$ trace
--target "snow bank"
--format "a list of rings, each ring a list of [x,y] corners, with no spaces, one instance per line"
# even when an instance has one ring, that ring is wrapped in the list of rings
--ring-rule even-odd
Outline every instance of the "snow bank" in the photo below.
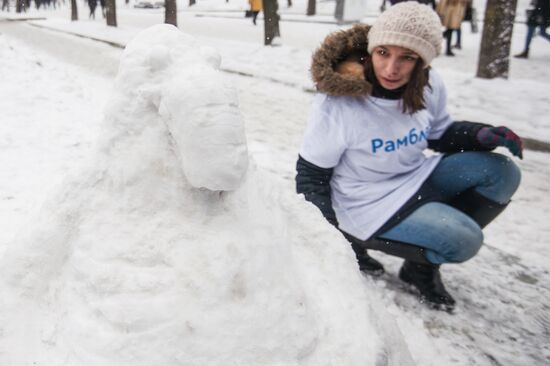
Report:
[[[284,192],[249,161],[235,92],[215,73],[219,60],[214,51],[201,48],[194,40],[168,25],[158,25],[142,32],[126,48],[105,118],[97,156],[63,184],[6,251],[0,266],[0,365],[146,366],[279,365],[392,365],[391,347],[376,330],[373,312],[361,277],[356,269],[352,252],[335,230],[317,225],[319,213],[291,192]],[[398,331],[391,334],[395,343],[404,345]],[[312,212],[305,218],[292,212]]]

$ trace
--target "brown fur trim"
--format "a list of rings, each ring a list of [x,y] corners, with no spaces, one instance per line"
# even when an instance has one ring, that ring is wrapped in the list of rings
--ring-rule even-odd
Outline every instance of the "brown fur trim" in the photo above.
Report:
[[[328,35],[320,46],[314,53],[312,58],[311,75],[318,91],[335,96],[362,96],[370,94],[372,90],[372,85],[363,78],[359,78],[349,75],[344,75],[340,74],[335,71],[336,65],[350,55],[358,53],[367,54],[367,36],[370,26],[362,24],[357,24],[348,30],[335,32]]]

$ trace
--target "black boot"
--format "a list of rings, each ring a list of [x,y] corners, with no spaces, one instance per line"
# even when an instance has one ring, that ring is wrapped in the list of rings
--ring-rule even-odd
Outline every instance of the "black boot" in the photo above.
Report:
[[[383,266],[380,262],[373,258],[369,256],[366,250],[362,256],[357,256],[359,266],[360,270],[364,272],[374,276],[378,276],[382,275],[385,271]]]
[[[371,249],[383,252],[387,254],[415,262],[428,264],[430,263],[425,257],[425,249],[415,245],[382,238],[372,238],[358,243],[360,246],[367,249]]]
[[[522,58],[527,59],[529,54],[529,49],[527,49],[525,50],[519,54],[513,56],[516,58]]]
[[[470,216],[482,229],[486,226],[498,216],[507,207],[508,203],[502,204],[493,201],[478,193],[474,189],[469,189],[458,196],[449,204]]]
[[[385,271],[383,266],[380,262],[368,255],[367,250],[356,244],[357,243],[352,242],[352,247],[356,255],[357,260],[359,267],[361,271],[374,276],[378,276],[382,275]]]
[[[368,273],[376,275],[380,275],[384,273],[383,265],[367,254],[367,249],[377,250],[388,254],[419,263],[429,264],[430,263],[425,257],[425,249],[416,245],[380,238],[373,238],[363,241],[343,232],[344,236],[348,239],[355,253],[361,270]]]
[[[406,260],[401,268],[399,274],[399,278],[403,281],[412,285],[419,291],[421,302],[426,304],[435,309],[442,310],[450,312],[454,309],[455,301],[452,297],[446,290],[441,280],[439,269],[440,265],[418,263]]]

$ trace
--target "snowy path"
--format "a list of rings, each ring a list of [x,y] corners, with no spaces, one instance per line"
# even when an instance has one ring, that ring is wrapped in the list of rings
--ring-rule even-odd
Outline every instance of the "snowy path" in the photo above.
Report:
[[[397,321],[418,365],[536,365],[550,363],[550,310],[546,301],[550,296],[550,253],[547,249],[550,233],[548,223],[550,198],[548,187],[550,168],[545,154],[530,152],[520,164],[523,171],[523,182],[511,208],[486,231],[487,246],[471,262],[458,266],[445,266],[442,273],[459,303],[458,313],[451,315],[427,310],[394,279],[400,262],[392,258],[378,254],[390,272],[379,280],[365,279],[365,285],[375,297],[380,298]],[[1,195],[0,219],[8,230],[0,231],[0,253],[9,245],[17,227],[24,222],[27,212],[44,200],[66,173],[82,163],[91,149],[116,67],[117,57],[120,51],[88,41],[37,30],[30,34],[19,25],[0,25],[0,54],[6,66],[0,74],[10,87],[1,89],[0,101],[3,114],[0,135],[0,169]],[[312,95],[292,88],[246,77],[230,76],[240,91],[241,108],[245,118],[249,147],[260,168],[279,185],[284,186],[283,203],[291,213],[302,208],[293,192],[294,162]],[[313,216],[317,213],[307,209],[303,216]],[[319,216],[319,225],[326,225]],[[18,108],[30,104],[33,108]]]
[[[67,172],[81,164],[92,147],[102,115],[102,109],[109,93],[111,80],[93,75],[97,69],[95,63],[89,63],[91,73],[85,68],[76,67],[71,63],[94,59],[81,57],[91,50],[70,38],[53,39],[36,32],[21,31],[20,24],[0,23],[1,58],[5,66],[0,74],[4,87],[0,88],[0,107],[3,112],[0,127],[0,137],[1,197],[0,216],[4,226],[11,230],[0,230],[0,253],[4,250],[16,229],[26,218],[29,211],[34,210],[63,179]],[[24,45],[17,39],[5,36],[6,33],[19,35],[33,42],[29,45]],[[51,55],[56,55],[65,61],[62,63]],[[107,48],[100,45],[94,52]],[[49,52],[43,52],[44,46]]]

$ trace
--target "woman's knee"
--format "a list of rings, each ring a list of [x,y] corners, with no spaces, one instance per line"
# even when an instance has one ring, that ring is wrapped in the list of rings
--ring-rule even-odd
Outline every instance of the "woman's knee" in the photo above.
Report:
[[[506,156],[496,153],[490,153],[495,158],[497,166],[501,169],[499,169],[501,177],[505,178],[509,181],[511,186],[515,187],[516,190],[521,180],[521,171],[515,162],[510,158]]]
[[[439,248],[438,255],[442,262],[457,263],[465,262],[473,257],[477,254],[483,243],[484,237],[481,228],[468,216],[457,211],[454,221],[451,228],[449,228],[447,239],[443,245]]]
[[[487,166],[487,171],[490,176],[488,177],[491,183],[486,186],[482,186],[478,187],[478,192],[495,201],[503,204],[508,202],[519,186],[521,179],[521,171],[514,161],[508,157],[501,154],[490,152],[492,153],[488,153],[486,162]]]
[[[459,241],[455,243],[455,248],[449,253],[448,262],[459,263],[464,262],[472,258],[477,254],[481,247],[483,243],[483,234],[478,226],[477,231],[470,233],[473,235],[465,236]]]
[[[483,242],[483,234],[480,227],[472,218],[460,211],[444,203],[438,202],[429,202],[420,207],[402,222],[381,236],[387,239],[410,243],[425,248],[427,259],[434,263],[463,262],[475,256]]]

